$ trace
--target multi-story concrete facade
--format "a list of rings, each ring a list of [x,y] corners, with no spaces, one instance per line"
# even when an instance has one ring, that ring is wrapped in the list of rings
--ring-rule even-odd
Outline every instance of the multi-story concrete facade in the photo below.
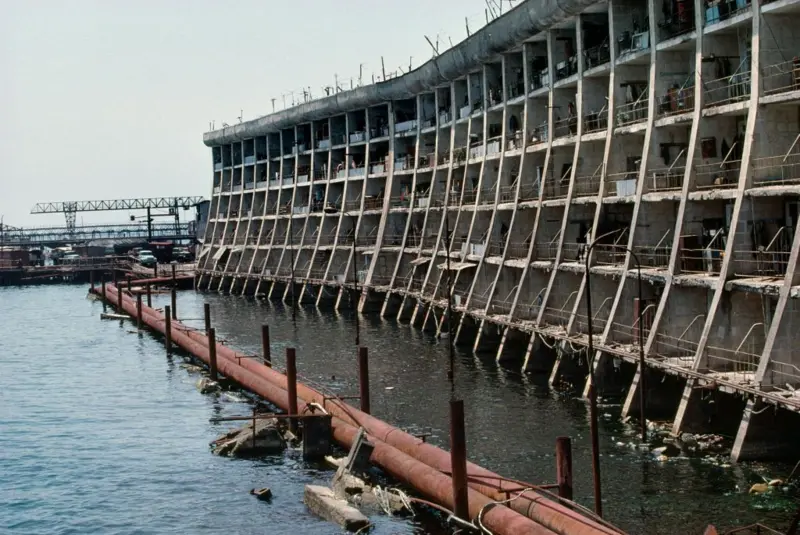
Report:
[[[793,332],[800,326],[798,268],[800,210],[800,0],[562,0],[528,0],[458,45],[402,77],[341,93],[205,135],[213,156],[213,197],[197,282],[199,289],[349,307],[348,291],[357,279],[361,306],[429,329],[446,329],[447,273],[451,274],[456,342],[495,352],[499,360],[518,359],[526,371],[548,371],[553,382],[572,372],[585,377],[587,333],[585,266],[587,244],[597,240],[590,259],[596,373],[601,392],[621,388],[626,395],[625,414],[637,415],[640,378],[638,335],[643,334],[649,416],[674,419],[674,431],[717,431],[735,436],[734,459],[783,453],[800,434],[800,355]],[[638,261],[644,283],[639,297]]]

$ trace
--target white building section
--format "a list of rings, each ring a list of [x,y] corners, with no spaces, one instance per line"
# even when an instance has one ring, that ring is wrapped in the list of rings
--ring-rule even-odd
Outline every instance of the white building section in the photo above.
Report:
[[[596,372],[601,393],[623,392],[626,414],[637,415],[640,379],[638,337],[645,337],[647,416],[674,419],[674,432],[712,431],[735,436],[734,459],[783,455],[800,436],[800,355],[793,332],[800,327],[800,231],[800,0],[527,0],[444,54],[402,77],[341,93],[205,135],[205,143],[212,148],[213,197],[197,283],[201,289],[349,308],[351,288],[360,289],[359,307],[438,331],[447,327],[447,280],[452,280],[456,341],[519,363],[525,370],[549,372],[553,383],[570,376],[585,380],[588,342],[584,268],[588,243],[597,240],[590,261]],[[639,266],[645,282],[640,300],[637,277]]]

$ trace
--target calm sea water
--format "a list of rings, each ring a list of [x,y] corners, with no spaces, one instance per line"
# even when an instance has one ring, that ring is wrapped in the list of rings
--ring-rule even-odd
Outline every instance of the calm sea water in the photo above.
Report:
[[[198,377],[186,371],[181,357],[166,358],[162,342],[147,334],[136,334],[131,323],[99,320],[102,304],[87,300],[85,286],[52,286],[26,289],[0,288],[0,493],[0,533],[50,534],[85,533],[340,533],[337,528],[310,515],[302,503],[303,484],[328,482],[331,471],[304,463],[297,452],[260,460],[230,460],[211,456],[208,443],[231,426],[209,422],[215,416],[251,413],[253,404],[242,395],[205,396],[194,388]],[[619,421],[619,406],[606,406],[600,432],[606,518],[635,534],[700,534],[709,521],[723,528],[760,521],[785,529],[799,495],[781,492],[768,496],[749,496],[746,489],[764,477],[786,477],[792,466],[751,464],[720,466],[701,459],[676,458],[664,463],[622,444],[633,441],[637,430]],[[592,504],[587,411],[583,401],[549,391],[545,377],[523,376],[496,366],[492,359],[460,354],[457,367],[458,392],[466,404],[468,444],[470,460],[508,476],[535,482],[553,482],[555,471],[553,453],[556,436],[573,436],[577,501]],[[218,336],[239,349],[260,352],[259,325],[269,323],[276,361],[288,344],[297,347],[299,373],[345,395],[356,393],[354,322],[350,315],[301,308],[294,323],[283,307],[226,296],[185,292],[178,297],[179,317],[202,318],[202,302],[210,302]],[[361,318],[361,340],[370,350],[373,413],[409,431],[430,432],[432,443],[447,444],[447,344],[407,326],[372,318]],[[432,520],[374,518],[377,533],[429,533],[440,531]],[[271,486],[276,498],[270,503],[259,502],[247,493],[253,487]],[[157,297],[156,306],[166,305],[167,297]]]

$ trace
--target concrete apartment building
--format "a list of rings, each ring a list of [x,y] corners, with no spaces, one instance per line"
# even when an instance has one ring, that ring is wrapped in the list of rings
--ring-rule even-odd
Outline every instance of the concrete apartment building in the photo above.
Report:
[[[800,286],[797,269],[800,246],[800,0],[527,0],[451,49],[401,77],[346,91],[204,135],[204,142],[212,149],[213,195],[197,281],[199,289],[348,308],[353,287],[360,289],[360,307],[428,329],[447,329],[447,283],[451,274],[456,341],[534,371],[550,373],[550,380],[586,376],[588,336],[585,273],[587,245],[597,240],[589,259],[596,371],[600,393],[622,392],[626,399],[623,413],[637,416],[640,377],[638,336],[643,335],[648,417],[674,420],[673,432],[719,432],[735,437],[733,459],[796,454],[800,425],[800,357],[794,334],[800,326]]]

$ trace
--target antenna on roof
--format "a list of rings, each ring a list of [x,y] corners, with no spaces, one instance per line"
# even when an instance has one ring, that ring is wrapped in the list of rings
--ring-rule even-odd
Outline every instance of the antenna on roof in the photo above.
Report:
[[[384,58],[385,57],[381,56],[381,60],[382,74],[383,81],[386,81],[386,74],[384,60]]]
[[[433,57],[435,57],[439,54],[438,47],[438,37],[437,40],[437,45],[434,45],[432,41],[427,37],[429,36],[424,36],[426,40],[431,47],[433,51]]]
[[[469,22],[467,17],[465,17],[466,32],[468,37],[471,35],[469,26]]]
[[[276,99],[274,98],[271,99],[272,107],[272,111],[274,114],[275,110],[275,103]]]
[[[358,85],[359,87],[362,86],[363,68],[364,64],[362,63],[360,64],[359,65],[359,72]]]
[[[244,110],[240,109],[240,117],[239,115],[238,119],[241,124],[243,121],[243,111]]]

